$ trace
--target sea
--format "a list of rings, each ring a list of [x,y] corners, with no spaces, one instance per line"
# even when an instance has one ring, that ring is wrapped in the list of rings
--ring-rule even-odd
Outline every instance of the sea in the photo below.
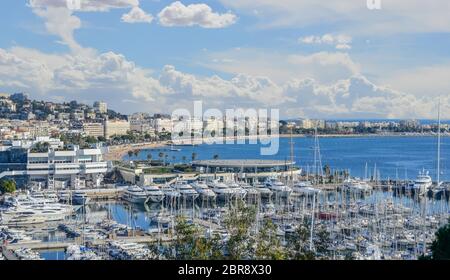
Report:
[[[375,174],[381,179],[415,179],[420,171],[425,170],[435,181],[437,176],[437,138],[426,136],[382,136],[368,137],[319,137],[318,145],[315,145],[314,137],[305,137],[293,138],[293,152],[296,165],[307,171],[315,170],[313,167],[318,165],[319,161],[316,151],[320,151],[320,159],[323,166],[327,165],[333,170],[348,170],[353,177],[369,178]],[[216,158],[221,159],[254,159],[291,160],[290,138],[279,138],[279,150],[275,155],[267,156],[261,155],[261,147],[268,147],[259,143],[251,145],[247,140],[245,144],[204,144],[196,146],[179,146],[180,151],[171,151],[170,147],[165,147],[145,150],[141,150],[137,156],[125,156],[123,160],[147,160],[150,153],[153,160],[164,160],[168,163],[191,163],[193,153],[196,160],[203,160]],[[450,137],[441,137],[441,181],[450,181]],[[159,157],[162,153],[164,157]]]

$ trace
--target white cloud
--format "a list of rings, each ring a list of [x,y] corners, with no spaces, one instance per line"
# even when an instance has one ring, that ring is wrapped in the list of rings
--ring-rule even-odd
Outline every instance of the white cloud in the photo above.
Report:
[[[56,7],[50,6],[46,8],[34,8],[33,11],[34,13],[45,20],[45,25],[48,32],[53,35],[59,36],[62,40],[61,43],[66,44],[71,50],[76,51],[80,51],[82,48],[76,41],[74,38],[74,31],[81,27],[81,20],[77,17],[72,15],[72,11],[68,10],[67,8],[61,7]]]
[[[151,23],[153,20],[153,16],[149,14],[148,14],[140,8],[138,7],[133,7],[130,11],[129,13],[125,14],[121,18],[123,22],[130,23]]]
[[[139,0],[80,0],[80,11],[89,12],[104,12],[108,11],[112,9],[122,8],[135,7],[139,6]],[[52,7],[61,8],[68,8],[67,0],[29,0],[29,6],[36,8],[48,8]]]
[[[316,44],[320,45],[322,44],[331,45],[335,46],[336,49],[341,50],[347,50],[351,49],[352,38],[350,36],[342,34],[335,35],[331,34],[324,34],[326,35],[318,36],[312,36],[302,37],[298,39],[299,44],[300,43],[307,44]]]
[[[283,83],[294,77],[308,77],[313,78],[323,83],[330,83],[342,79],[347,78],[352,75],[360,72],[360,67],[358,63],[352,60],[348,53],[340,52],[321,52],[309,54],[281,54],[277,52],[251,48],[242,48],[238,49],[232,49],[222,52],[208,52],[195,60],[202,66],[218,71],[236,75],[240,73],[244,73],[254,76],[264,76],[269,77],[277,83]]]
[[[162,26],[193,26],[197,25],[204,28],[223,28],[231,25],[235,23],[237,19],[236,15],[229,12],[223,14],[215,13],[207,4],[191,4],[187,6],[178,1],[176,1],[162,10],[158,15],[159,21]]]
[[[396,71],[387,76],[383,76],[379,79],[384,83],[401,90],[407,92],[417,95],[435,96],[444,95],[450,96],[450,64],[435,65],[405,69],[400,71]]]
[[[430,0],[425,3],[421,0],[408,0],[382,1],[382,10],[368,10],[365,0],[331,0],[320,2],[316,0],[282,0],[278,1],[268,0],[219,0],[223,5],[234,9],[240,12],[252,15],[255,9],[265,14],[258,26],[265,28],[290,26],[301,27],[312,26],[320,24],[332,24],[335,29],[350,31],[352,35],[359,33],[370,35],[419,32],[450,32],[450,2],[446,0]]]
[[[283,83],[277,83],[268,77],[238,74],[229,79],[224,79],[216,75],[203,77],[182,72],[169,65],[165,66],[159,74],[137,66],[122,55],[111,52],[94,55],[67,54],[63,55],[51,55],[24,48],[15,48],[8,50],[0,49],[0,86],[3,91],[27,91],[33,94],[47,95],[47,98],[71,100],[72,99],[92,101],[101,97],[106,99],[122,112],[129,113],[140,110],[155,112],[170,112],[175,108],[192,106],[193,100],[203,100],[206,108],[280,108],[283,117],[344,117],[435,118],[436,98],[410,94],[375,85],[362,75],[355,74],[348,78],[325,84],[311,78],[295,78]],[[450,96],[444,96],[442,112],[445,118],[450,118]],[[134,102],[133,106],[126,105]]]

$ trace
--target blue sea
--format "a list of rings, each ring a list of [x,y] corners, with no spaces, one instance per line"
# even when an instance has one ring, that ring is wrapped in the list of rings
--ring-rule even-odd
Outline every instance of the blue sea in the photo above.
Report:
[[[319,138],[322,165],[327,165],[336,170],[349,170],[352,176],[365,178],[367,165],[367,176],[373,175],[375,164],[381,178],[402,179],[414,179],[420,170],[424,169],[429,171],[434,180],[436,179],[437,161],[437,137],[402,137],[329,137]],[[153,159],[160,159],[158,155],[162,152],[168,155],[166,162],[174,163],[191,162],[192,154],[196,153],[196,159],[211,159],[216,155],[221,159],[267,159],[290,160],[290,138],[280,138],[280,147],[278,153],[272,156],[260,156],[261,144],[225,144],[201,145],[193,147],[188,146],[178,147],[181,151],[170,151],[170,147],[147,150],[142,150],[137,156],[125,156],[124,160],[146,160],[148,153],[152,154]],[[297,165],[303,168],[312,170],[314,163],[314,138],[294,138],[294,157]],[[441,180],[450,181],[450,140],[447,136],[441,139]]]

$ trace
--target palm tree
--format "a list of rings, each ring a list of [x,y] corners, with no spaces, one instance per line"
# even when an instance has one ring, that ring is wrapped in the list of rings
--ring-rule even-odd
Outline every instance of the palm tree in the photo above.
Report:
[[[217,154],[216,153],[213,157],[214,161],[215,160],[219,159],[219,155]]]
[[[134,153],[132,152],[134,151],[129,150],[128,152],[128,156],[131,157],[132,157]]]
[[[152,159],[152,154],[148,154],[147,157],[148,162],[151,163]]]
[[[197,153],[193,152],[192,155],[192,161],[196,161],[195,160],[197,157]]]

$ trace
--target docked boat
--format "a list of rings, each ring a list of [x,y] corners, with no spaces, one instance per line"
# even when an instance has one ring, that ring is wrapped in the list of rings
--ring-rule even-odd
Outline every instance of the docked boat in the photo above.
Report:
[[[44,191],[40,190],[38,191],[34,191],[30,192],[30,197],[37,200],[40,200],[46,203],[56,203],[60,200],[59,199],[56,192],[54,191],[48,190]]]
[[[163,187],[162,186],[161,190],[164,194],[166,198],[166,199],[171,200],[177,199],[181,197],[181,193],[180,192],[176,190],[172,187],[168,185],[167,185]]]
[[[101,260],[103,259],[99,256],[92,250],[84,246],[81,246],[73,244],[69,245],[66,249],[66,259],[69,260]]]
[[[65,205],[61,206],[51,205],[34,205],[36,206],[18,207],[12,207],[6,210],[0,212],[0,223],[6,225],[17,225],[38,224],[42,223],[62,220],[73,213],[73,208],[69,208],[70,206]]]
[[[154,185],[150,185],[148,186],[144,186],[143,189],[146,193],[148,197],[147,202],[158,203],[162,201],[164,199],[165,195],[163,191],[158,187]]]
[[[185,181],[178,181],[172,185],[173,188],[180,193],[182,199],[191,200],[195,200],[199,195],[199,193],[190,185]]]
[[[213,199],[217,196],[212,189],[211,190],[205,182],[197,181],[195,183],[194,181],[191,185],[199,194],[201,199]]]
[[[262,200],[263,199],[270,199],[272,197],[273,193],[270,189],[265,186],[265,185],[257,183],[253,185],[254,189],[258,192]]]
[[[433,186],[432,179],[429,175],[428,171],[423,170],[421,171],[420,171],[418,176],[414,182],[409,184],[408,183],[407,189],[414,192],[420,194],[418,195],[423,195],[427,193],[430,188],[431,190],[432,184]]]
[[[293,188],[293,193],[297,195],[314,195],[320,193],[321,191],[320,189],[314,188],[310,182],[305,181],[303,182],[298,182],[293,185],[292,190]]]
[[[246,197],[249,198],[256,198],[260,197],[260,192],[254,187],[248,184],[244,183],[240,183],[239,185],[241,189],[243,189],[246,193]]]
[[[268,188],[273,192],[279,197],[285,198],[289,197],[292,192],[292,189],[281,182],[278,179],[274,178],[268,178],[265,183],[265,186]]]
[[[233,192],[233,198],[236,198],[243,199],[246,197],[247,193],[247,191],[241,187],[238,183],[234,182],[229,182],[225,184],[229,185],[228,186]]]
[[[77,190],[72,192],[72,203],[76,205],[85,205],[89,203],[90,199],[85,191],[79,190]]]
[[[348,191],[359,192],[369,192],[373,190],[373,187],[371,186],[366,182],[361,180],[353,179],[347,179],[343,184],[343,186],[344,190]]]
[[[234,193],[234,191],[227,185],[221,182],[215,181],[213,182],[212,182],[210,186],[215,194],[217,195],[217,199],[222,200],[227,200],[233,197]]]
[[[141,188],[137,186],[130,186],[124,191],[122,195],[122,199],[131,203],[140,204],[144,204],[147,200],[148,196],[146,192]]]

